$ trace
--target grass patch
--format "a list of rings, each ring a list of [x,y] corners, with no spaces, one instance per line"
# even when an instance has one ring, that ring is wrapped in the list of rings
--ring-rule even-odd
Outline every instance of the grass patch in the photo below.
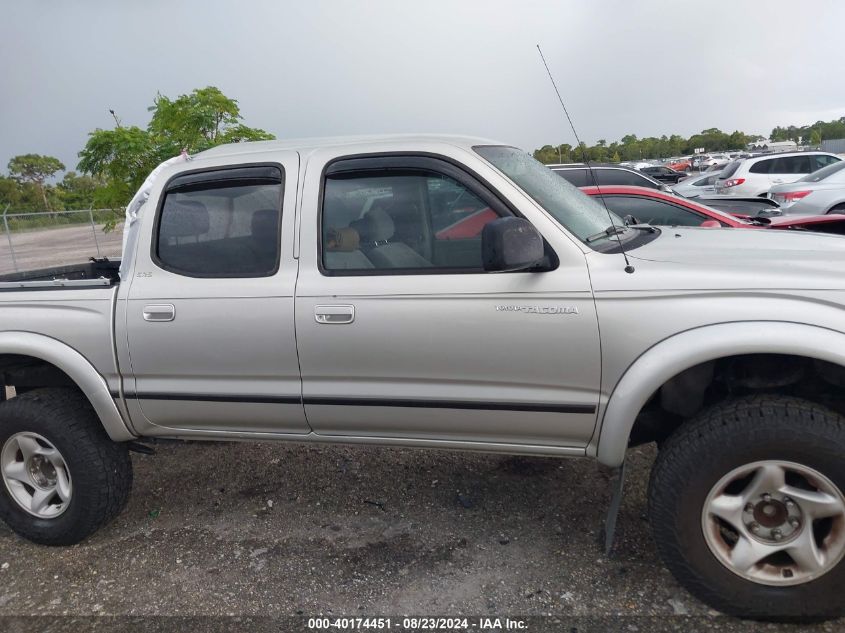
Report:
[[[11,215],[6,218],[9,230],[12,233],[54,228],[84,224],[90,224],[92,214],[95,225],[109,224],[113,225],[120,222],[123,217],[123,210],[105,210],[95,210],[89,214],[88,210],[79,212],[43,212],[24,215],[15,217]]]

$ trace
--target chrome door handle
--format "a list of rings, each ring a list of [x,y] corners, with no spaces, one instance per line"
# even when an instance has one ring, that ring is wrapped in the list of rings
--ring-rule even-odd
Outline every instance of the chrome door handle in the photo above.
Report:
[[[154,304],[152,305],[148,305],[143,308],[143,317],[145,321],[154,322],[167,322],[175,320],[175,306],[171,304]]]
[[[353,305],[319,305],[315,307],[315,319],[317,323],[324,324],[348,324],[353,322],[355,317],[355,309]]]

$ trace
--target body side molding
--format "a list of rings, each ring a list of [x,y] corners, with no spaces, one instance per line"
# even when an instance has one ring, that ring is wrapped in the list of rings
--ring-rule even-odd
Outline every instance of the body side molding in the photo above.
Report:
[[[595,405],[573,404],[554,404],[507,402],[487,402],[479,401],[419,399],[389,399],[362,397],[338,397],[306,396],[305,398],[227,394],[158,393],[146,392],[126,393],[127,397],[135,397],[141,400],[168,400],[210,402],[227,402],[337,406],[363,406],[382,407],[487,410],[589,414],[594,414],[596,409]],[[117,398],[120,394],[113,392],[112,397]]]

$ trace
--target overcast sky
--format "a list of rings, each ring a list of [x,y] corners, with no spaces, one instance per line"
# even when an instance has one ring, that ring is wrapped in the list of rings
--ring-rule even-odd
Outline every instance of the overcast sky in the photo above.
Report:
[[[642,136],[678,133],[686,136],[710,127],[767,135],[775,124],[803,124],[845,116],[845,55],[842,43],[845,3],[839,0],[690,0],[424,1],[138,0],[0,1],[0,171],[12,155],[30,152],[55,155],[72,169],[89,130],[114,125],[107,109],[114,108],[125,124],[147,125],[149,106],[158,91],[172,97],[211,84],[239,101],[246,124],[269,130],[281,138],[387,132],[445,132],[477,135],[509,142],[530,150],[545,143],[574,142],[534,46],[540,43],[583,141],[617,140],[628,132]]]

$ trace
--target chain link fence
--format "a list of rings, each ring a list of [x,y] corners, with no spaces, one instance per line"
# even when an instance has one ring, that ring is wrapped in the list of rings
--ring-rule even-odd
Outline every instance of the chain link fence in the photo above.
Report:
[[[85,262],[91,257],[119,257],[121,253],[123,223],[119,221],[111,232],[104,231],[105,224],[114,222],[115,218],[122,219],[122,210],[96,209],[12,213],[7,207],[1,217],[3,234],[0,240],[0,274],[24,271]]]

